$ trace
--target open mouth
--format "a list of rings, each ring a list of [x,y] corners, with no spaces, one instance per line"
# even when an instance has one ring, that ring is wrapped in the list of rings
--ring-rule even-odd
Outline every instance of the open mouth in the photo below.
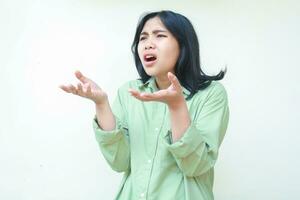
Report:
[[[148,55],[144,56],[144,61],[147,62],[152,62],[156,60],[158,58],[154,55]]]

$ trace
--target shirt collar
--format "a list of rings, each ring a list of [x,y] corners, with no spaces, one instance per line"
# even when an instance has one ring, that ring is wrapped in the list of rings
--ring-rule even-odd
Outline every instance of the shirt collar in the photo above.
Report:
[[[140,80],[141,81],[139,87],[139,89],[150,88],[152,92],[157,91],[159,90],[156,84],[155,79],[153,76],[151,77],[144,83]],[[181,86],[184,96],[187,97],[190,93],[190,91],[185,88],[186,87]]]

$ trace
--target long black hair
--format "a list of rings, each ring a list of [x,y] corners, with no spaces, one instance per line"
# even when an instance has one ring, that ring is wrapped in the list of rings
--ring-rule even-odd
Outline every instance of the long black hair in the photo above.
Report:
[[[167,10],[163,10],[158,12],[152,12],[144,14],[140,19],[137,26],[136,31],[133,42],[131,48],[134,58],[135,64],[141,80],[144,84],[150,77],[150,76],[146,74],[138,54],[138,50],[137,50],[139,42],[140,34],[146,22],[150,19],[155,17],[159,17],[163,24],[168,29],[178,42],[180,50],[179,56],[175,66],[175,73],[181,85],[191,92],[190,93],[187,100],[193,97],[196,92],[205,88],[210,85],[212,80],[222,80],[227,70],[226,66],[224,71],[221,70],[217,75],[213,76],[209,76],[204,73],[201,68],[200,63],[200,59],[199,44],[197,36],[192,24],[186,17],[180,14]]]

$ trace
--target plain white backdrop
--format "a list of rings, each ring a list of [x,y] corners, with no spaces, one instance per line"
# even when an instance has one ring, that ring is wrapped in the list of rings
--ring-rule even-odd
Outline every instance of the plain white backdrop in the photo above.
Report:
[[[227,64],[228,72],[222,81],[228,93],[231,113],[228,130],[220,150],[219,159],[215,168],[215,182],[214,191],[216,200],[281,200],[300,199],[298,188],[300,162],[298,157],[300,137],[299,121],[300,117],[299,61],[300,31],[299,23],[300,3],[296,1],[239,1],[235,0],[213,1],[163,1],[154,0],[150,2],[128,1],[67,0],[63,1],[11,0],[0,0],[0,142],[0,200],[108,200],[113,198],[120,183],[122,175],[111,170],[105,161],[97,145],[92,128],[92,119],[95,113],[93,102],[64,92],[57,87],[61,84],[77,83],[74,74],[74,70],[79,70],[99,84],[108,94],[112,102],[117,89],[125,81],[138,78],[130,48],[139,17],[143,12],[169,9],[181,13],[191,20],[199,37],[202,68],[208,74],[215,74]]]

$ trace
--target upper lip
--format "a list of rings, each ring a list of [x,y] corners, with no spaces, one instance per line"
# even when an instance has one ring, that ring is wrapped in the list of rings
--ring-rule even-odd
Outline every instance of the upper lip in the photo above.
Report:
[[[146,60],[146,56],[150,56],[148,55],[153,56],[156,58],[157,58],[157,55],[155,53],[151,52],[148,52],[143,54],[143,59]]]

